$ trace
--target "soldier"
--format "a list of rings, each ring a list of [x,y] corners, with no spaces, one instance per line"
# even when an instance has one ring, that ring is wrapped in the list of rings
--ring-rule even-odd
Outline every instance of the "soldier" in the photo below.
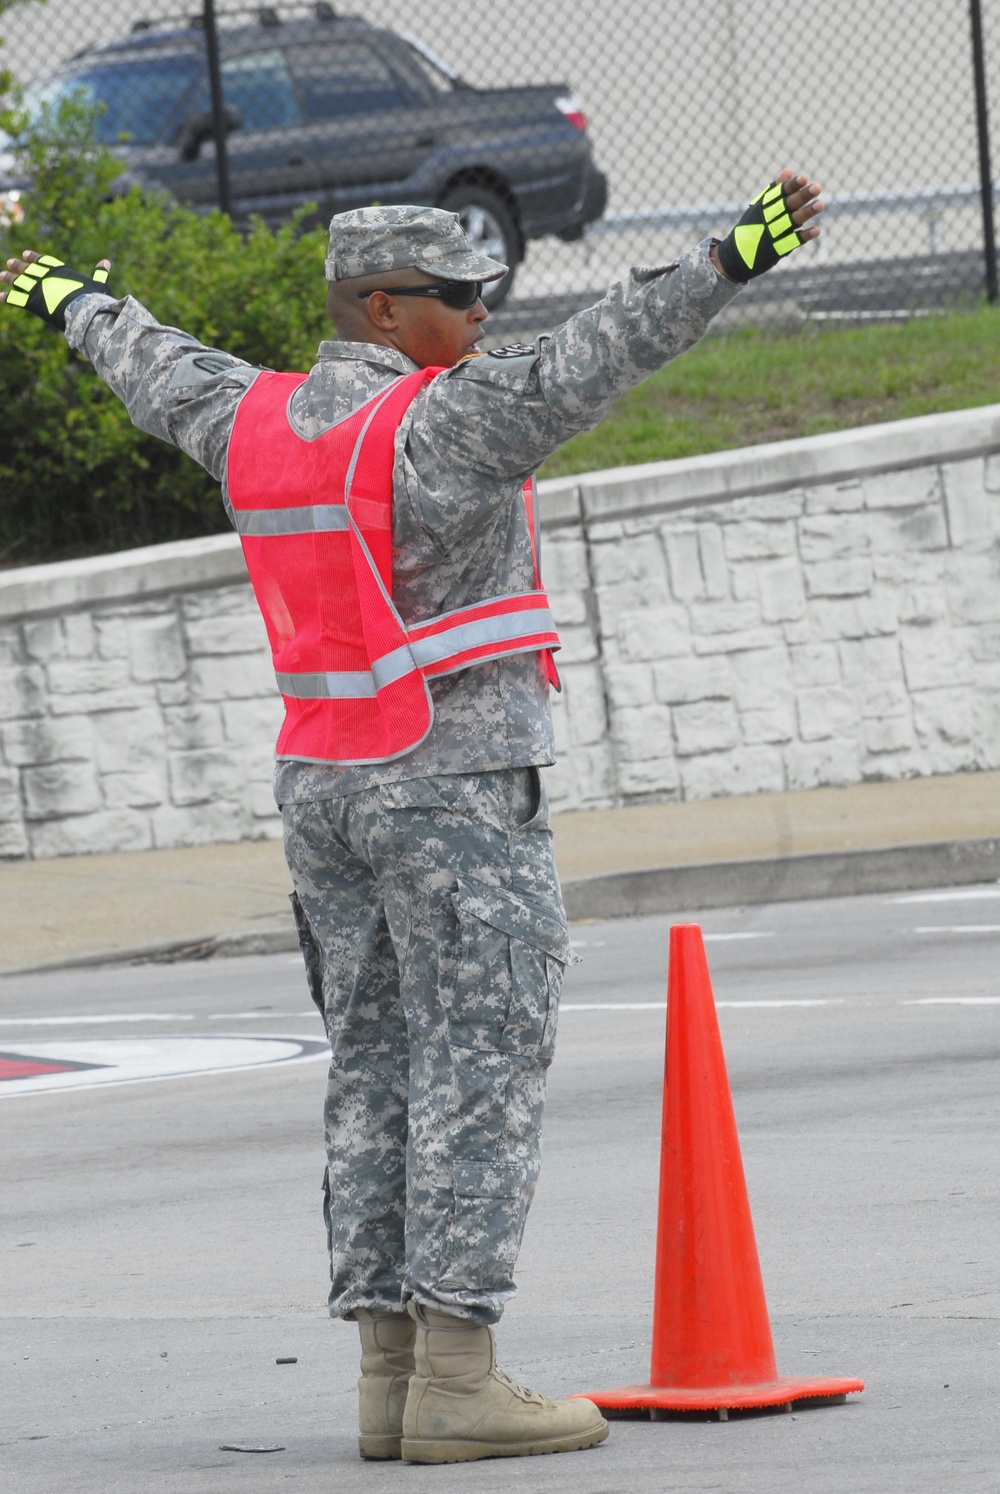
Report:
[[[430,1463],[588,1448],[607,1437],[607,1424],[589,1400],[549,1401],[496,1370],[492,1328],[514,1289],[512,1275],[539,1166],[540,1122],[563,968],[572,961],[539,768],[554,761],[548,697],[557,642],[539,577],[532,472],[572,434],[596,425],[616,397],[692,345],[745,282],[818,233],[819,186],[784,170],[723,241],[708,240],[665,267],[635,269],[600,302],[533,343],[477,354],[486,315],[480,288],[507,268],[473,249],[454,214],[421,207],[366,208],[333,217],[327,263],[328,309],[338,332],[306,377],[266,372],[155,321],[142,305],[107,291],[108,260],[89,278],[33,251],[8,262],[6,299],[62,329],[145,430],[179,446],[220,480],[268,629],[287,717],[278,742],[275,784],[310,990],[325,1019],[332,1055],[326,1109],[325,1213],[331,1260],[330,1314],[360,1324],[360,1454]]]

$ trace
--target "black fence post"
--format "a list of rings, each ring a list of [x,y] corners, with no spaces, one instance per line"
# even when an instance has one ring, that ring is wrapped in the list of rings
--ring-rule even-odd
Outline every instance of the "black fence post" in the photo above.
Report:
[[[985,270],[987,298],[991,304],[998,301],[998,282],[989,129],[982,21],[980,0],[970,0],[970,13],[976,100],[976,111],[983,223]]]
[[[210,86],[213,134],[215,144],[218,192],[218,204],[221,211],[231,216],[231,203],[227,143],[227,134],[218,45],[214,0],[203,0],[203,21]]]

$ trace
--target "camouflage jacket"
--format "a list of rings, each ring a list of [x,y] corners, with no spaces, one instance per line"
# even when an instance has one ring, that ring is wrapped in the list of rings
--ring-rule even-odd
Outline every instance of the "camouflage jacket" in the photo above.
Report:
[[[525,478],[571,436],[597,424],[617,397],[698,341],[713,316],[739,291],[713,269],[707,240],[673,265],[633,270],[602,299],[529,347],[516,346],[468,359],[433,381],[415,400],[397,435],[394,475],[394,600],[406,624],[534,584],[532,548],[520,489]],[[136,300],[93,295],[78,299],[67,312],[67,338],[123,402],[136,426],[183,449],[221,482],[226,503],[226,453],[238,403],[260,370],[158,322]],[[278,762],[275,789],[279,803],[315,799],[417,777],[548,764],[554,755],[547,689],[535,655],[519,655],[431,682],[436,724],[414,752],[389,764],[344,768],[293,761]],[[322,342],[316,363],[290,403],[291,422],[303,437],[314,438],[416,365],[394,349],[370,343]]]

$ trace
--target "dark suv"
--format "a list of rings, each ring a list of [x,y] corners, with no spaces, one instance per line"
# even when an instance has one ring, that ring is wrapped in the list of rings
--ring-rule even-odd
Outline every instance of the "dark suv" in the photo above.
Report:
[[[495,89],[473,88],[415,38],[339,15],[322,0],[304,13],[261,8],[252,22],[220,26],[219,39],[233,216],[240,223],[255,213],[276,224],[305,202],[317,203],[317,222],[346,209],[378,202],[439,205],[459,213],[467,232],[488,253],[515,267],[524,257],[526,240],[552,234],[571,241],[604,212],[606,179],[592,162],[584,115],[565,84]],[[128,180],[165,188],[179,200],[207,209],[217,202],[217,177],[204,35],[198,18],[189,24],[138,21],[128,38],[85,50],[27,91],[29,111],[75,92],[101,104],[98,137],[126,162]],[[494,307],[509,293],[513,273],[487,292]]]

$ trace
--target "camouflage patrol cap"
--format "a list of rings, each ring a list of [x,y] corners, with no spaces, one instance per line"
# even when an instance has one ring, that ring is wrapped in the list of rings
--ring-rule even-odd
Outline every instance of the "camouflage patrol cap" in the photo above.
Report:
[[[408,268],[418,268],[440,279],[493,281],[507,272],[507,266],[476,250],[462,228],[458,214],[429,207],[401,205],[363,208],[338,214],[331,219],[329,250],[326,261],[326,280],[335,281]]]

